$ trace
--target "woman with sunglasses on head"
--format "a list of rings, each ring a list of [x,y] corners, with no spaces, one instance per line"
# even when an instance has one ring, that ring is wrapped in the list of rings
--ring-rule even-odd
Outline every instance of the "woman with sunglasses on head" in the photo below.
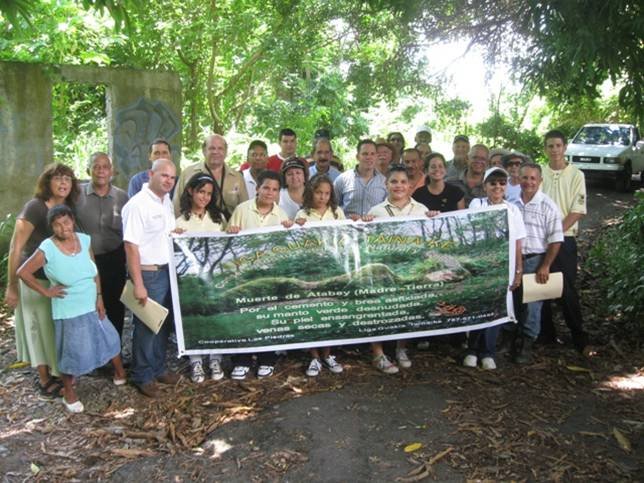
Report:
[[[190,178],[180,198],[180,215],[176,220],[176,228],[185,232],[222,232],[226,221],[221,211],[217,206],[218,192],[219,188],[214,179],[209,174],[197,173]],[[190,355],[191,379],[194,383],[202,383],[205,379],[202,357],[198,355]],[[225,376],[221,366],[222,356],[218,354],[210,354],[209,359],[209,367],[212,380],[220,380]]]
[[[513,291],[520,285],[523,269],[521,253],[522,240],[526,237],[525,227],[521,213],[517,206],[505,199],[508,177],[508,173],[503,169],[498,167],[488,168],[484,175],[483,182],[484,192],[488,194],[486,198],[476,198],[471,201],[469,208],[473,209],[496,205],[506,205],[508,212],[508,220],[510,236],[510,243],[515,243],[514,260],[510,260],[510,266],[514,268],[514,275],[509,290]],[[468,340],[468,348],[462,364],[466,367],[476,367],[479,361],[483,369],[490,370],[496,369],[495,357],[496,351],[496,341],[499,329],[499,325],[470,332]]]
[[[52,316],[51,301],[19,280],[16,270],[38,249],[40,243],[52,235],[47,219],[47,211],[55,205],[65,204],[73,208],[79,194],[79,190],[77,180],[71,168],[60,163],[47,166],[37,182],[34,198],[26,203],[17,218],[9,249],[8,264],[8,280],[5,296],[5,303],[10,307],[15,309],[15,331],[18,360],[28,362],[38,370],[38,379],[36,383],[41,395],[50,398],[59,396],[62,388],[62,382],[54,377],[59,375],[56,360],[56,351]],[[46,288],[50,286],[43,269],[35,273],[38,284]]]

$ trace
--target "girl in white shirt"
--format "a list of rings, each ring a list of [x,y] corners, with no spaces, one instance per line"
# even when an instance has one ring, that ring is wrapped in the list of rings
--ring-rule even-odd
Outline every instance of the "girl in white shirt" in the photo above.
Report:
[[[320,221],[341,220],[345,219],[343,211],[337,204],[332,184],[329,178],[324,175],[319,175],[313,177],[307,185],[303,197],[303,208],[296,213],[295,222],[302,226],[307,221]],[[310,377],[317,377],[323,367],[327,367],[332,373],[341,373],[343,369],[342,365],[335,360],[335,356],[331,355],[331,347],[326,347],[322,348],[311,348],[310,352],[312,359],[305,374]],[[320,355],[320,350],[322,353],[322,358]]]
[[[217,196],[214,196],[219,188],[214,180],[209,174],[198,173],[190,178],[180,198],[180,215],[176,220],[176,227],[185,232],[222,232],[226,221],[224,216],[216,205]],[[190,355],[191,379],[194,383],[202,383],[206,379],[201,355]],[[212,353],[209,357],[209,366],[212,380],[220,380],[225,376],[221,366],[222,355]]]

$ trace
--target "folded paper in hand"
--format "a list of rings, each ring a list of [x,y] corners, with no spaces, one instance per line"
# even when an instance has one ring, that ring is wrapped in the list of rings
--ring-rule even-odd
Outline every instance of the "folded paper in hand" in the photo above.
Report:
[[[536,283],[536,274],[524,274],[522,278],[523,294],[523,303],[527,303],[544,300],[560,298],[562,296],[563,286],[563,277],[561,272],[554,272],[549,274],[548,281],[544,284]]]
[[[142,306],[134,296],[134,287],[131,280],[127,280],[121,296],[120,301],[140,320],[152,331],[157,335],[168,314],[169,310],[157,302],[149,298],[147,300],[145,306]]]

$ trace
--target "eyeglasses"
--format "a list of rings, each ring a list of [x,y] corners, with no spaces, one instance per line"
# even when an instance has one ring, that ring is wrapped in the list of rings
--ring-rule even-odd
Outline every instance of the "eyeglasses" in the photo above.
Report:
[[[522,164],[521,161],[511,161],[507,163],[508,168],[509,167],[516,166],[520,166]]]
[[[59,182],[64,181],[70,183],[74,180],[73,179],[71,176],[67,175],[53,175],[51,179]]]
[[[483,162],[487,162],[487,158],[482,156],[474,156],[473,155],[472,160],[477,161]]]
[[[506,180],[498,180],[494,181],[490,181],[486,183],[489,184],[492,186],[504,186],[508,183],[507,182]]]

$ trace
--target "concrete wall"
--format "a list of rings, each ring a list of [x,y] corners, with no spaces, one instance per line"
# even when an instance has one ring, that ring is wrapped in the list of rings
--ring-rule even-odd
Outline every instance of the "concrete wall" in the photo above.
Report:
[[[33,194],[36,180],[45,165],[53,160],[51,97],[51,84],[42,67],[38,65],[0,62],[0,173],[0,215],[4,218],[7,213],[16,213]]]
[[[0,200],[0,216],[10,212],[16,213],[30,197],[36,180],[44,165],[54,161],[51,120],[51,88],[54,83],[69,82],[106,85],[109,151],[116,168],[115,185],[125,188],[132,174],[148,167],[147,152],[149,143],[159,136],[171,142],[174,160],[179,166],[181,149],[181,110],[182,104],[180,80],[174,73],[81,66],[54,66],[48,65],[0,62],[0,144],[1,150],[0,165],[4,176],[0,178],[0,189],[3,194]]]

